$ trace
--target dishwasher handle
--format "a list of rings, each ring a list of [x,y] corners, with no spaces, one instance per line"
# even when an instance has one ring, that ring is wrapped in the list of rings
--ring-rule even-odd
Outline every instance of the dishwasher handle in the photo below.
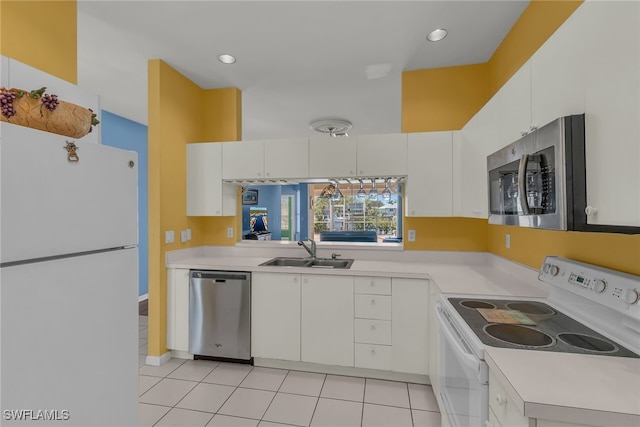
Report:
[[[208,270],[192,270],[190,274],[190,278],[201,279],[207,279],[214,280],[217,282],[224,282],[228,280],[240,280],[245,281],[250,280],[250,273],[246,272],[224,272]]]

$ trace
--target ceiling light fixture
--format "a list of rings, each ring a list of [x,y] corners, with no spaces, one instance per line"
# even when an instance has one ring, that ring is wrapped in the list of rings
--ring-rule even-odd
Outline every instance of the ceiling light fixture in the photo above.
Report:
[[[232,64],[236,62],[236,58],[232,55],[228,54],[222,54],[218,56],[218,60],[223,63],[226,64]]]
[[[432,42],[436,42],[441,40],[445,38],[448,34],[447,30],[443,29],[436,29],[428,34],[427,36],[427,40]]]
[[[309,124],[310,129],[314,130],[321,133],[326,133],[333,137],[344,136],[348,136],[347,131],[351,129],[352,125],[351,122],[341,119],[323,119],[314,121]]]

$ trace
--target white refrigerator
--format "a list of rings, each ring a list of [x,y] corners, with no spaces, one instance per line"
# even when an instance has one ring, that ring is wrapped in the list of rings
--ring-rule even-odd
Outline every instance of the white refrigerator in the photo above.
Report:
[[[137,153],[77,140],[77,161],[70,161],[65,147],[70,138],[2,122],[0,126],[0,240],[0,425],[123,426],[138,425],[138,338]]]

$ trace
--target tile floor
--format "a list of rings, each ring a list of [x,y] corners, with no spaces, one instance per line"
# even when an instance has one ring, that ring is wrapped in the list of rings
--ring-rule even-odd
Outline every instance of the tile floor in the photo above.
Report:
[[[147,316],[140,316],[139,389],[140,426],[274,427],[287,426],[336,427],[340,426],[423,427],[440,427],[440,415],[431,387],[417,384],[256,367],[240,364],[194,360],[173,359],[159,367],[144,365],[147,349]]]

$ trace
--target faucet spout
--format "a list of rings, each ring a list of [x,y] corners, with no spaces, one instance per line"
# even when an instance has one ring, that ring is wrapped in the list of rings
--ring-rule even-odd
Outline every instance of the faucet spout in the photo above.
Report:
[[[316,242],[312,239],[308,239],[309,243],[310,241],[310,246],[309,246],[304,242],[306,241],[298,241],[298,245],[303,247],[308,253],[311,258],[316,258]]]

